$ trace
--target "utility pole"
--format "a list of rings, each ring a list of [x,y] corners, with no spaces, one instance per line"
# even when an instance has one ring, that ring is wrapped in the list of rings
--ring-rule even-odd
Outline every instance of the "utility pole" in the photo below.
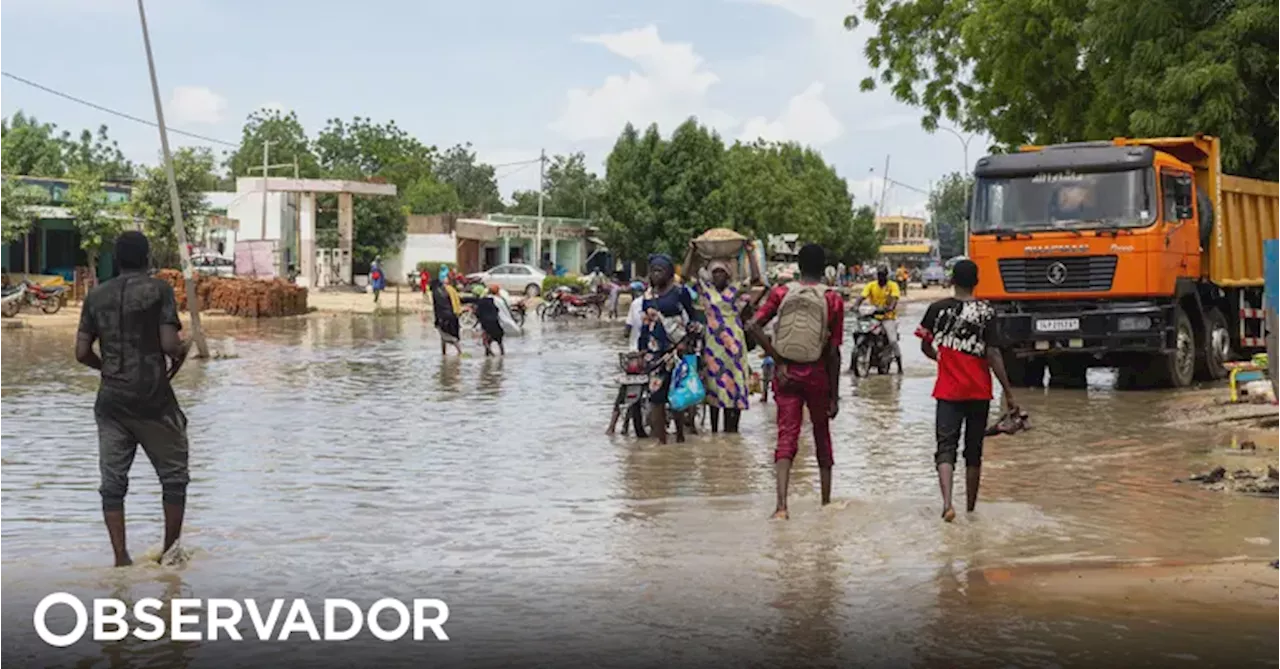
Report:
[[[265,227],[267,218],[268,206],[267,202],[268,192],[269,151],[270,140],[264,139],[262,195],[263,200],[262,207],[262,218],[260,224],[260,231],[259,240],[265,239]]]
[[[885,203],[886,203],[887,191],[889,184],[889,175],[890,155],[886,155],[886,159],[885,170],[882,178],[883,182],[880,201],[877,210],[877,215],[883,215]]]
[[[535,246],[535,262],[537,267],[541,270],[542,262],[542,243],[544,220],[545,176],[546,159],[545,148],[540,152],[539,165],[539,182],[538,213],[537,228]]]
[[[180,248],[187,304],[191,319],[192,337],[197,348],[198,357],[208,359],[209,352],[201,327],[199,313],[198,296],[182,214],[175,174],[163,114],[162,106],[146,20],[143,0],[138,0],[138,6],[153,95],[162,150],[164,158],[176,238]]]

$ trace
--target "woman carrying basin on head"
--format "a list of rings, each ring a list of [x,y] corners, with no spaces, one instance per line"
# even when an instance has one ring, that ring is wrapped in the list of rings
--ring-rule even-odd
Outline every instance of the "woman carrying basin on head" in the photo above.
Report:
[[[733,272],[729,263],[721,259],[711,260],[705,268],[695,273],[693,265],[697,262],[697,253],[690,253],[686,271],[697,277],[697,288],[706,321],[702,355],[703,375],[713,432],[718,432],[720,415],[723,410],[725,432],[738,433],[741,411],[749,409],[746,354],[747,349],[746,338],[741,314],[745,304],[738,286],[733,285]]]

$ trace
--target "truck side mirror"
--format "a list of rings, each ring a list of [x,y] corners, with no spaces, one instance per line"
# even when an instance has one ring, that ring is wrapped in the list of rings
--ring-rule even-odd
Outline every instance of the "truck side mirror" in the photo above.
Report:
[[[1193,210],[1192,206],[1193,198],[1193,181],[1190,176],[1180,175],[1175,180],[1175,212],[1178,220],[1188,220],[1193,218]]]

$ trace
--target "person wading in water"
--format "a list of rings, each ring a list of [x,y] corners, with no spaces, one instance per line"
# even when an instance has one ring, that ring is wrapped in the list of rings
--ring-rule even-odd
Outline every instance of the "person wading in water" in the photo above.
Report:
[[[164,546],[161,558],[177,543],[183,526],[187,487],[189,483],[187,421],[169,383],[185,361],[191,342],[179,339],[181,325],[173,289],[165,281],[148,276],[149,242],[141,232],[125,231],[115,241],[114,256],[122,272],[94,289],[84,299],[75,347],[77,361],[102,373],[94,411],[98,428],[102,510],[118,568],[132,563],[127,547],[124,507],[129,471],[140,444],[155,468],[161,485],[164,516]],[[96,340],[99,352],[93,349]]]
[[[937,400],[935,461],[943,503],[942,519],[951,523],[955,515],[952,503],[953,475],[958,447],[963,429],[966,472],[966,510],[973,513],[978,498],[984,439],[992,393],[992,372],[1002,386],[1004,404],[1010,412],[1016,409],[999,344],[994,310],[988,302],[974,299],[973,290],[978,282],[978,267],[968,259],[957,262],[953,271],[954,296],[931,304],[916,332],[922,341],[922,352],[939,366],[932,397]]]
[[[815,454],[819,464],[822,505],[828,504],[831,496],[833,457],[829,420],[838,414],[840,355],[839,347],[843,336],[844,302],[837,291],[828,290],[824,283],[825,252],[821,246],[809,243],[799,251],[800,279],[774,288],[751,321],[749,332],[775,362],[774,392],[777,409],[777,443],[775,453],[777,504],[773,519],[788,519],[787,505],[789,474],[795,456],[806,405],[813,427]],[[777,320],[773,339],[764,334],[764,326],[776,316]]]
[[[460,325],[457,312],[454,306],[454,301],[442,282],[438,278],[431,281],[430,286],[434,316],[434,323],[441,337],[441,355],[447,355],[447,347],[450,345],[454,346],[459,356],[463,355],[460,343]]]
[[[491,348],[493,342],[497,344],[500,354],[505,357],[505,348],[503,342],[505,333],[501,320],[503,307],[498,301],[506,302],[501,295],[501,289],[499,285],[493,284],[488,287],[488,294],[478,300],[476,304],[476,316],[481,328],[486,357],[494,357]]]
[[[648,363],[652,369],[650,382],[651,426],[660,444],[667,444],[666,426],[667,422],[666,412],[672,372],[680,357],[686,352],[683,348],[687,329],[698,319],[688,291],[673,282],[674,264],[668,255],[656,254],[649,257],[650,288],[645,292],[642,307],[644,315],[638,343],[640,350],[648,352]],[[683,423],[677,420],[677,442],[683,442]]]

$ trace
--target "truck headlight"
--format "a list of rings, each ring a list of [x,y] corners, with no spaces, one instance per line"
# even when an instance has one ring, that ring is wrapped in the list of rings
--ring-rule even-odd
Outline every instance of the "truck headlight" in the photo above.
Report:
[[[1151,317],[1139,315],[1140,316],[1121,316],[1118,320],[1118,331],[1138,331],[1149,330],[1152,325]]]

